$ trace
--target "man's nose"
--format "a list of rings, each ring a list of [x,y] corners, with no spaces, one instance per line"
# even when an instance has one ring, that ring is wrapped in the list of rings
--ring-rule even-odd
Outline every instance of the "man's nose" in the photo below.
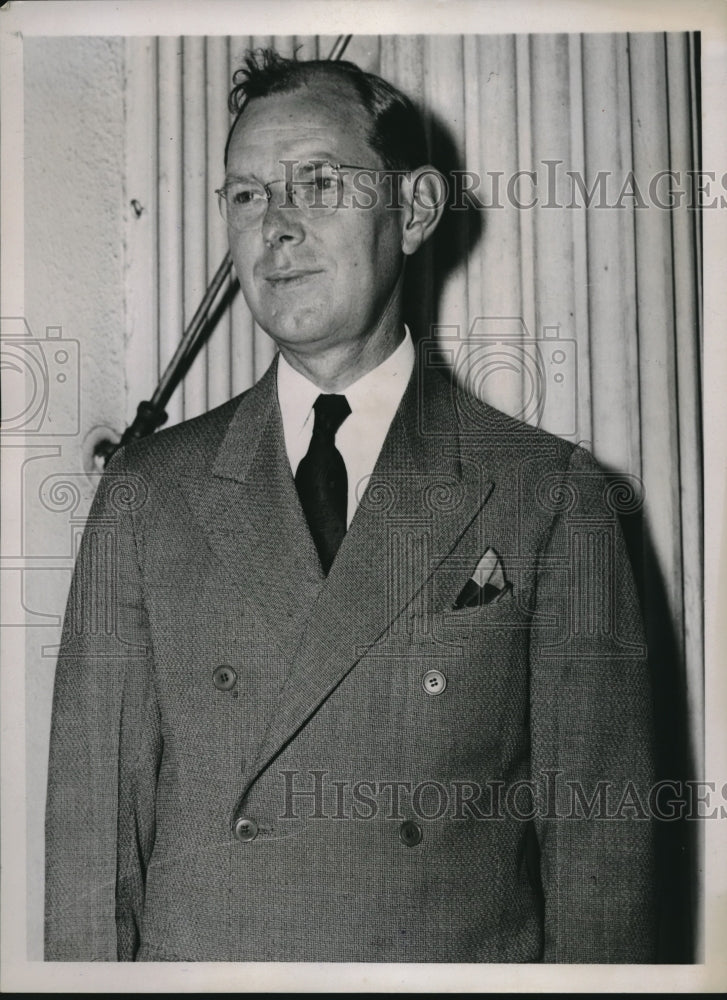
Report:
[[[262,226],[262,235],[265,242],[272,247],[284,243],[298,243],[303,240],[305,233],[300,210],[287,195],[282,195],[279,190],[273,190],[269,196]]]

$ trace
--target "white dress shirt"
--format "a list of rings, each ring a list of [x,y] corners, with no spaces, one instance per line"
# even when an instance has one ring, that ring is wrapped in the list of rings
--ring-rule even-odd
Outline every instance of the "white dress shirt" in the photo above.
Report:
[[[406,327],[405,337],[395,351],[378,366],[344,389],[337,391],[337,395],[345,395],[351,410],[336,434],[336,445],[345,463],[348,481],[347,522],[349,526],[374,468],[386,436],[414,368],[415,350],[409,331]],[[318,396],[326,392],[290,366],[281,354],[278,359],[277,388],[287,454],[293,475],[309,447],[315,418],[313,405]]]

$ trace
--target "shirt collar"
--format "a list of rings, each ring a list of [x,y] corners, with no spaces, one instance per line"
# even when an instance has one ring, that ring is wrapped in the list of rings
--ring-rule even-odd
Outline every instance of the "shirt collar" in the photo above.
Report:
[[[395,411],[414,367],[415,351],[409,328],[405,325],[405,336],[396,349],[379,365],[339,392],[345,395],[353,413],[372,413],[380,417],[382,409],[387,411],[393,401]],[[291,366],[280,353],[278,360],[277,379],[278,398],[284,426],[295,432],[303,428],[311,416],[313,404],[319,395],[325,392]]]

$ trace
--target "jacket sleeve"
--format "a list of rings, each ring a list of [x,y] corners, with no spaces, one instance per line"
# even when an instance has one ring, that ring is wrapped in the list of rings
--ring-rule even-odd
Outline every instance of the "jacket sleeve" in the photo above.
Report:
[[[531,638],[531,726],[533,781],[540,794],[536,818],[544,910],[544,962],[647,962],[655,960],[653,830],[648,806],[653,774],[652,697],[638,600],[617,514],[632,502],[628,481],[609,485],[588,452],[575,448],[565,477],[546,476],[537,489],[538,502],[553,511],[551,530],[537,567],[537,598]]]
[[[147,501],[147,485],[141,474],[126,472],[122,453],[116,455],[102,478],[90,512],[78,554],[66,611],[54,685],[46,813],[45,960],[103,961],[132,960],[138,946],[145,873],[154,839],[154,798],[161,747],[158,705],[154,688],[152,647],[140,575],[134,519]]]

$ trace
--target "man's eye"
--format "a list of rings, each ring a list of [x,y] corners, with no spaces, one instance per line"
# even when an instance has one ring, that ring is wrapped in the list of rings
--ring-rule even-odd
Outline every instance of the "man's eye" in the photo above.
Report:
[[[336,174],[329,165],[320,165],[318,166],[305,168],[299,171],[295,181],[304,185],[309,185],[321,191],[332,190],[337,186],[338,179]]]
[[[324,173],[322,172],[316,174],[314,177],[313,182],[319,190],[330,190],[336,187],[336,176],[328,172]]]
[[[259,190],[252,188],[239,188],[234,188],[228,190],[228,200],[232,205],[243,206],[252,203],[259,195]]]

